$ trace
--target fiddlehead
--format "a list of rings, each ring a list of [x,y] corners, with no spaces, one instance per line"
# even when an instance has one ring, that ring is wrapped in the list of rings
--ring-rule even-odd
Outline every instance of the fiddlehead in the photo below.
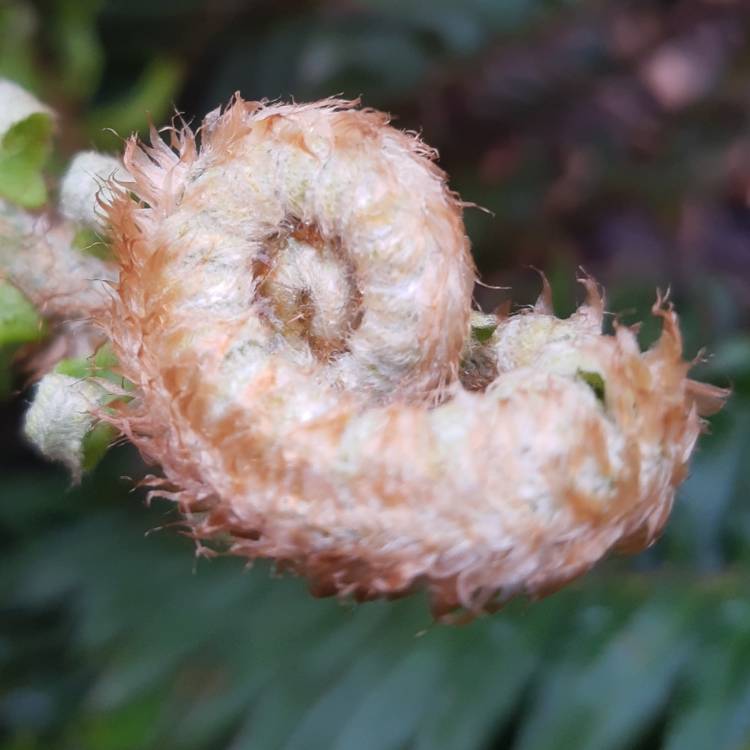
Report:
[[[250,558],[267,557],[310,578],[315,591],[366,598],[400,595],[426,585],[438,614],[457,606],[480,612],[517,593],[543,594],[586,570],[613,547],[641,548],[653,540],[665,522],[701,425],[674,312],[660,300],[653,311],[664,320],[661,340],[643,355],[631,330],[620,326],[613,337],[601,335],[602,301],[594,283],[584,278],[589,300],[570,319],[558,320],[543,298],[536,308],[503,320],[484,317],[472,336],[471,297],[474,275],[457,200],[419,139],[391,128],[383,115],[333,100],[307,105],[261,105],[236,98],[226,111],[209,114],[197,138],[188,128],[171,131],[169,145],[154,132],[149,146],[130,140],[123,160],[133,179],[107,209],[120,276],[111,306],[97,317],[112,342],[123,375],[135,384],[134,398],[109,417],[166,474],[157,493],[177,500],[195,537],[227,539],[230,551]],[[702,401],[720,401],[723,394],[704,390]]]

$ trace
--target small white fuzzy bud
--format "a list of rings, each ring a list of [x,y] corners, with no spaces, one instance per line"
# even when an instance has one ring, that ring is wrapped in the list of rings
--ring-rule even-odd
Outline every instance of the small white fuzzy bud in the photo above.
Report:
[[[52,111],[38,100],[30,93],[14,82],[0,78],[0,138],[15,124],[35,114],[42,114],[53,115]]]
[[[62,181],[60,193],[60,211],[66,218],[99,232],[106,232],[106,225],[98,202],[109,203],[112,198],[112,191],[107,186],[107,181],[113,177],[118,180],[127,180],[131,177],[124,168],[120,159],[94,151],[85,151],[75,155]]]
[[[75,482],[80,481],[84,463],[84,438],[92,430],[96,419],[91,411],[105,399],[105,392],[101,386],[92,381],[56,373],[48,373],[38,383],[34,399],[26,415],[24,426],[24,435],[46,457],[64,464],[70,471]]]

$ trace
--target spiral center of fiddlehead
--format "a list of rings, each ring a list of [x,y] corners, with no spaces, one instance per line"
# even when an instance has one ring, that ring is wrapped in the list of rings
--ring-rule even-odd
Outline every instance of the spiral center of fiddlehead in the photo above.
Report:
[[[304,223],[295,218],[284,222],[283,228],[269,237],[265,243],[266,253],[253,262],[253,273],[257,282],[257,300],[266,321],[288,340],[296,341],[297,345],[306,344],[319,361],[328,362],[347,352],[349,335],[361,325],[363,315],[362,294],[357,282],[357,270],[346,252],[339,237],[325,237],[316,223]]]

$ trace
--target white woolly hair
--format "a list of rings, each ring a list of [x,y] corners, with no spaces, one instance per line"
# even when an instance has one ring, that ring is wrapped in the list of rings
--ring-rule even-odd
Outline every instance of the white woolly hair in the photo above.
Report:
[[[99,232],[107,233],[106,215],[101,206],[110,204],[113,196],[108,184],[127,181],[130,177],[119,158],[93,151],[86,151],[77,153],[71,162],[62,180],[60,190],[60,211],[64,217]]]

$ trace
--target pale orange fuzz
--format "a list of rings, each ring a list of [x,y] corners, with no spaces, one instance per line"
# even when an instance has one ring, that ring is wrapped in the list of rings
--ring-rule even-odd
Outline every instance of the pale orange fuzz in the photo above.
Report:
[[[462,206],[419,138],[390,128],[387,117],[343,101],[265,105],[236,98],[225,111],[210,113],[200,131],[200,149],[190,129],[169,130],[170,146],[154,131],[149,145],[129,140],[123,161],[134,181],[120,190],[109,211],[120,274],[112,307],[99,317],[137,394],[114,421],[148,458],[164,467],[164,479],[152,479],[155,494],[175,499],[197,539],[228,539],[228,551],[251,558],[265,557],[308,577],[314,592],[365,599],[399,596],[425,586],[438,616],[460,606],[474,613],[493,609],[515,594],[542,595],[583,573],[612,548],[640,549],[654,541],[666,519],[702,424],[693,400],[719,403],[725,395],[688,382],[676,315],[660,302],[654,310],[665,321],[661,340],[643,355],[631,330],[620,326],[613,337],[601,335],[603,304],[593,281],[585,279],[589,300],[568,320],[555,319],[547,296],[533,310],[496,320],[497,329],[483,344],[471,340],[470,321],[474,270],[462,221]]]

